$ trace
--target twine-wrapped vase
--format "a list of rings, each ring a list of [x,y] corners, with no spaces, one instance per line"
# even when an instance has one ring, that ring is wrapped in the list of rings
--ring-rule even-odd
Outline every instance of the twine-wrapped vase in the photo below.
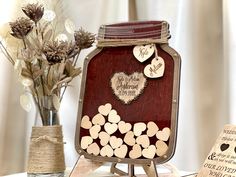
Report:
[[[31,139],[30,144],[28,160],[27,169],[28,176],[41,176],[39,175],[35,175],[38,174],[60,174],[58,175],[51,175],[54,176],[63,176],[65,168],[64,151],[64,147],[62,131],[62,126],[56,125],[52,126],[32,127]]]

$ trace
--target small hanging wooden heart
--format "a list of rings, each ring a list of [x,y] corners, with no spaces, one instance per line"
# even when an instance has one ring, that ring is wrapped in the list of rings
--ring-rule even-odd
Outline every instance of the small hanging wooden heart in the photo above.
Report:
[[[138,61],[143,62],[150,58],[153,55],[154,51],[154,44],[149,44],[151,45],[146,45],[142,46],[144,45],[139,46],[135,46],[133,50],[133,54]]]
[[[149,78],[158,78],[163,76],[164,75],[165,65],[163,58],[159,57],[155,58],[154,58],[151,63],[152,64],[148,64],[144,69],[144,73],[146,77],[147,76]]]
[[[118,72],[120,73],[115,73],[111,79],[111,86],[115,95],[122,101],[126,104],[128,104],[139,96],[142,92],[143,91],[146,84],[146,79],[143,74],[143,73],[134,72],[133,74],[129,75],[128,75],[123,72]]]

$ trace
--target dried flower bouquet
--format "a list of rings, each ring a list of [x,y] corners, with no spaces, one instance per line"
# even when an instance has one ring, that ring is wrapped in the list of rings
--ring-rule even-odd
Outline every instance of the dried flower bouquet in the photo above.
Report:
[[[15,38],[19,39],[22,42],[16,53],[16,57],[13,57],[8,50],[11,46],[5,46],[0,40],[0,47],[3,53],[6,57],[14,66],[19,65],[20,60],[20,77],[22,77],[26,86],[31,92],[42,120],[43,125],[47,125],[58,124],[58,122],[49,120],[51,114],[58,111],[60,103],[67,87],[72,80],[81,73],[81,68],[77,68],[76,64],[81,50],[91,47],[95,39],[94,35],[81,29],[74,32],[74,41],[62,41],[56,40],[56,29],[53,22],[44,21],[42,18],[44,14],[44,7],[37,3],[35,4],[29,4],[22,8],[22,10],[27,17],[22,17],[13,22],[9,23],[11,30],[10,34]]]

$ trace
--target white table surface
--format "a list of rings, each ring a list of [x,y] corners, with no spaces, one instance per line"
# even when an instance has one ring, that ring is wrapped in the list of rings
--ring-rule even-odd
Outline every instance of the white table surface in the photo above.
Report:
[[[109,172],[110,168],[110,166],[109,165],[105,165],[101,167],[96,170],[94,174],[88,175],[88,177],[102,177],[106,176],[107,177],[113,175],[111,176],[115,176]],[[184,171],[180,171],[179,173],[181,177],[193,177],[196,175],[190,175],[195,173],[193,173]],[[18,173],[5,176],[2,177],[27,177],[27,173],[26,172],[24,173]],[[65,177],[68,177],[70,173],[72,168],[67,168],[65,172]],[[139,168],[135,169],[137,173],[143,174],[142,168],[141,167]],[[161,168],[158,168],[158,172],[161,173],[166,173],[166,170]]]

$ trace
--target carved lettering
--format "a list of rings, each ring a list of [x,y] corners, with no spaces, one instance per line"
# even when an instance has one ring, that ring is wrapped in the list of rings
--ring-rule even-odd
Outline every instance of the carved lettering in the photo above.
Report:
[[[136,72],[130,75],[126,75],[125,73],[121,72],[119,73],[115,73],[111,80],[111,86],[115,95],[122,101],[126,104],[130,103],[131,101],[135,99],[140,95],[144,88],[146,83],[146,79],[143,74],[144,73],[140,73]]]

